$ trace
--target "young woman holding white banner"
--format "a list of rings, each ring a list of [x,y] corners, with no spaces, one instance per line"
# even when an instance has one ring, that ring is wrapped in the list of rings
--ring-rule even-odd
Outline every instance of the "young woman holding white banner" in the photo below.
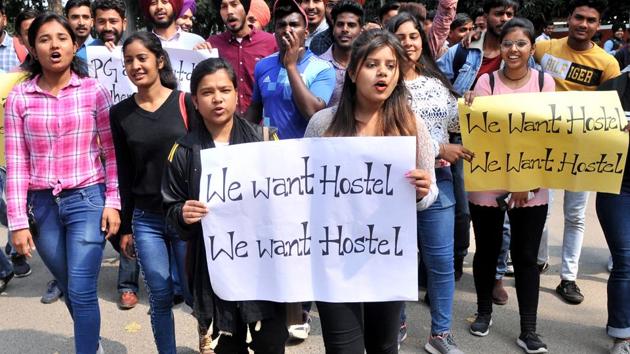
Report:
[[[423,122],[415,116],[408,103],[408,93],[405,87],[402,69],[406,56],[398,40],[389,31],[373,30],[361,34],[354,42],[339,106],[326,109],[315,114],[311,119],[304,137],[333,136],[417,136],[417,169],[410,171],[406,176],[416,189],[417,205],[418,210],[426,209],[434,202],[437,195],[434,170],[434,159],[429,132]],[[335,303],[317,302],[325,345],[327,353],[397,353],[400,316],[403,302],[399,301],[369,303]]]
[[[419,269],[420,277],[426,278],[427,294],[431,310],[431,335],[425,346],[426,350],[432,353],[460,353],[450,332],[452,319],[452,306],[455,287],[454,266],[453,262],[454,256],[455,200],[453,181],[450,165],[461,159],[472,160],[473,153],[461,145],[449,143],[449,132],[459,133],[459,121],[455,92],[447,78],[440,72],[432,56],[427,38],[421,24],[414,16],[404,12],[388,20],[388,30],[398,37],[408,57],[403,67],[405,83],[410,95],[411,107],[416,116],[425,122],[431,135],[436,167],[435,171],[439,193],[437,200],[427,210],[419,211],[417,215],[418,229],[418,246],[424,266]],[[401,332],[406,330],[404,309],[401,320]]]
[[[475,321],[470,325],[470,332],[477,336],[486,336],[492,323],[492,290],[494,285],[496,270],[496,262],[502,242],[504,216],[507,209],[511,227],[511,240],[510,244],[521,323],[521,333],[516,343],[528,353],[547,353],[547,347],[536,333],[537,311],[539,292],[540,274],[537,264],[537,256],[548,207],[548,189],[537,189],[529,191],[499,191],[469,192],[468,195],[477,249],[473,263],[473,272],[478,300],[478,313]],[[529,67],[528,60],[535,50],[534,27],[528,19],[515,18],[504,24],[500,37],[501,56],[503,61],[503,68],[490,74],[485,74],[480,77],[473,92],[466,92],[465,99],[467,104],[471,106],[475,95],[480,96],[535,92],[555,92],[555,84],[552,77]]]
[[[287,334],[285,305],[267,301],[224,301],[214,294],[209,277],[206,253],[200,220],[210,211],[203,202],[198,201],[201,172],[200,150],[224,146],[265,140],[262,127],[253,125],[235,114],[237,99],[237,78],[232,68],[224,59],[212,58],[203,61],[196,66],[191,77],[191,91],[197,114],[192,119],[199,120],[198,127],[182,138],[173,146],[169,155],[162,186],[163,203],[169,223],[177,229],[180,237],[188,242],[187,265],[190,286],[193,298],[193,309],[201,331],[208,333],[209,325],[213,324],[214,352],[218,354],[247,353],[248,347],[256,353],[267,354],[283,354]],[[200,345],[200,353],[212,353],[211,347]],[[251,342],[247,342],[248,330],[251,335]]]
[[[127,75],[139,92],[112,107],[110,113],[112,130],[116,151],[122,208],[120,249],[126,257],[132,256],[134,243],[141,270],[149,293],[151,321],[157,348],[160,353],[176,353],[175,330],[172,309],[175,289],[174,272],[180,280],[184,297],[191,303],[185,280],[184,263],[187,243],[179,239],[174,229],[167,224],[161,207],[162,199],[160,191],[162,176],[166,158],[173,143],[187,133],[189,112],[195,112],[190,95],[176,90],[177,82],[172,70],[168,55],[155,35],[147,32],[136,32],[126,39],[123,45],[124,64]]]

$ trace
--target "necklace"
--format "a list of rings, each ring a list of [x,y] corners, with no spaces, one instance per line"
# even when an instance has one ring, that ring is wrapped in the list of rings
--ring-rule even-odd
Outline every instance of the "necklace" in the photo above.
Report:
[[[521,80],[527,76],[531,70],[528,68],[525,74],[519,78],[515,79],[510,78],[507,74],[505,68],[503,68],[503,73],[504,77],[511,81],[512,81],[516,82]]]

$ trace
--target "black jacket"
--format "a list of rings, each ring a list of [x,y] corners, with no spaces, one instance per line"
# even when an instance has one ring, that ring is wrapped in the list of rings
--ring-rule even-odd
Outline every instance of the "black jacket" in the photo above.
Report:
[[[164,209],[168,222],[176,228],[180,238],[188,242],[186,265],[189,286],[193,299],[193,308],[195,317],[203,323],[209,323],[213,318],[215,326],[222,332],[235,333],[238,322],[237,315],[245,323],[249,323],[285,315],[277,312],[277,304],[269,301],[248,301],[238,302],[222,300],[213,292],[209,277],[201,223],[190,225],[183,223],[182,208],[186,200],[197,200],[199,195],[199,186],[201,170],[200,150],[215,147],[212,136],[201,122],[198,129],[193,130],[175,143],[170,153],[162,182],[162,192]],[[263,141],[262,128],[235,116],[229,145],[242,143]]]
[[[622,104],[623,111],[630,111],[630,97],[627,96],[626,93],[630,84],[630,73],[623,73],[619,76],[609,80],[600,85],[597,90],[600,91],[616,91]],[[629,144],[628,153],[626,160],[622,182],[621,191],[622,194],[630,194],[630,146]]]

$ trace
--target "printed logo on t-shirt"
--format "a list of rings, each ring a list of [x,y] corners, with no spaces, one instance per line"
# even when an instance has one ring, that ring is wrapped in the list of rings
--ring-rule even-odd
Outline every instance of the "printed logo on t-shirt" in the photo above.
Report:
[[[603,74],[602,70],[571,62],[571,61],[553,56],[547,53],[542,58],[541,63],[543,70],[555,78],[579,84],[585,86],[599,86]]]

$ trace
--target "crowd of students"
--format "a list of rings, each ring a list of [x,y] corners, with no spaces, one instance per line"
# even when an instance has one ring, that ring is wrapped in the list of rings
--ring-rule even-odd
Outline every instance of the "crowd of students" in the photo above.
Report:
[[[221,0],[214,3],[226,29],[205,39],[191,32],[197,4],[191,0],[140,0],[140,7],[151,30],[127,33],[126,7],[123,0],[68,0],[64,16],[25,9],[15,20],[15,38],[6,33],[6,14],[1,6],[0,71],[26,74],[8,96],[5,108],[6,170],[6,210],[11,260],[0,254],[0,291],[15,276],[27,276],[31,271],[26,259],[36,250],[55,278],[42,301],[52,302],[62,294],[74,324],[76,353],[102,353],[97,282],[106,239],[121,253],[118,284],[120,309],[136,306],[140,272],[148,290],[153,335],[158,353],[176,353],[176,334],[172,304],[186,301],[197,321],[200,353],[283,353],[288,337],[306,339],[310,330],[310,301],[297,308],[300,323],[286,326],[296,307],[268,301],[226,301],[214,294],[208,274],[200,221],[210,210],[199,200],[200,149],[268,140],[350,136],[416,136],[417,166],[406,175],[416,189],[420,285],[427,289],[425,300],[431,308],[431,331],[424,347],[428,353],[462,353],[451,332],[455,284],[461,277],[473,227],[476,244],[473,269],[478,311],[469,333],[481,337],[489,335],[494,305],[508,302],[501,278],[513,266],[520,318],[517,345],[529,354],[549,351],[536,329],[540,274],[548,268],[547,225],[553,194],[550,190],[465,192],[462,161],[471,161],[476,154],[463,146],[459,126],[457,97],[472,105],[476,96],[534,92],[616,90],[630,120],[630,90],[629,79],[628,46],[622,43],[624,31],[615,31],[612,48],[617,59],[592,42],[606,7],[604,0],[573,0],[569,6],[567,38],[551,39],[553,23],[538,37],[530,20],[518,17],[519,3],[514,0],[486,0],[478,14],[456,14],[457,0],[441,0],[433,12],[416,3],[387,3],[380,9],[378,21],[367,22],[360,0],[276,0],[271,11],[263,0]],[[404,302],[330,303],[316,302],[327,353],[396,353],[408,334]],[[597,213],[611,252],[612,265],[608,288],[608,333],[613,339],[612,354],[630,353],[630,305],[624,298],[630,291],[630,223],[624,213],[630,205],[630,174],[627,167],[619,195],[597,193]],[[567,303],[580,304],[584,298],[576,282],[584,229],[587,192],[564,191],[564,228],[561,279],[556,291]],[[123,52],[124,69],[138,93],[114,105],[106,87],[88,75],[86,46],[102,46]],[[195,50],[217,49],[220,57],[199,62],[190,76],[190,93],[180,91],[165,47]],[[569,75],[571,66],[580,67],[587,75]],[[2,169],[0,188],[4,189],[5,175]]]

